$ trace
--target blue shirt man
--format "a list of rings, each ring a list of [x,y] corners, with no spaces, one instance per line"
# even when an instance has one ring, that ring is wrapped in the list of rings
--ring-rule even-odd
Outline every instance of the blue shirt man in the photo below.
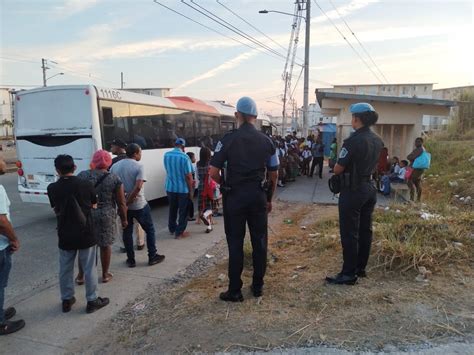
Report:
[[[187,224],[187,217],[188,199],[193,199],[193,179],[192,175],[193,171],[192,163],[189,157],[183,152],[186,144],[185,139],[179,138],[175,141],[175,148],[164,155],[164,163],[167,174],[165,188],[168,196],[169,204],[169,216],[168,227],[171,234],[174,234],[176,239],[180,239],[189,236],[189,233],[185,231]]]

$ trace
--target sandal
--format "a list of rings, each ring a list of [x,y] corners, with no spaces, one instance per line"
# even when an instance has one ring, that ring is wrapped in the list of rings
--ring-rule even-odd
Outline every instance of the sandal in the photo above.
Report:
[[[104,274],[102,280],[103,283],[107,283],[112,280],[113,276],[113,274],[109,272],[104,276]]]
[[[79,285],[83,285],[84,283],[84,279],[83,277],[81,278],[80,279],[78,275],[75,279],[76,284]]]

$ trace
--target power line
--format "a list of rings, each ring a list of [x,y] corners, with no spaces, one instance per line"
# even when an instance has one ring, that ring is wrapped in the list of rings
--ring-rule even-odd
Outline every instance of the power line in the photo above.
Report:
[[[84,77],[89,79],[93,79],[109,83],[110,84],[117,84],[117,82],[113,82],[109,80],[101,78],[101,77],[91,73],[87,73],[81,72],[66,66],[57,64],[57,63],[51,60],[48,60],[48,64],[56,69],[62,70],[73,75],[71,76]],[[39,64],[37,61],[26,59],[26,57],[22,57],[23,59],[16,58],[12,56],[0,56],[0,59],[23,63],[34,64]],[[25,86],[36,86],[34,85],[22,85]]]
[[[290,100],[291,99],[294,97],[294,94],[301,78],[304,68],[305,67],[302,67],[299,75],[293,90],[290,96]]]
[[[372,57],[366,49],[365,47],[356,35],[352,29],[346,21],[342,16],[337,8],[334,4],[332,0],[329,0],[332,6],[347,28],[349,30],[365,53],[369,58],[388,85],[389,82]]]
[[[256,27],[251,23],[244,18],[239,15],[227,6],[223,4],[218,0],[216,0],[216,2],[245,23],[262,35],[271,41],[275,44],[282,49],[286,51],[286,48],[277,42],[272,38],[266,34]],[[297,59],[301,60],[303,59],[299,58]]]
[[[180,1],[189,7],[222,26],[226,28],[240,36],[246,39],[269,52],[282,58],[286,58],[285,56],[269,47],[265,45],[251,36],[247,34],[231,24],[200,5],[191,0],[191,2],[203,10],[212,15],[212,16],[207,15],[206,13],[191,5],[183,0]],[[215,19],[218,18],[219,20]]]
[[[316,5],[325,16],[336,29],[338,32],[348,44],[351,48],[363,62],[376,78],[380,83],[384,83],[383,82],[374,71],[367,62],[354,47],[349,41],[346,37],[337,26],[334,22],[321,7],[318,3],[314,0],[314,2]]]
[[[4,56],[0,56],[0,60],[1,59],[9,61],[17,62],[22,63],[27,63],[38,64],[38,62],[30,60],[16,59],[12,57],[9,58]]]
[[[83,77],[85,78],[98,80],[104,82],[115,85],[119,82],[115,82],[105,79],[101,78],[101,77],[91,73],[87,73],[75,70],[61,64],[51,64],[51,60],[48,64],[52,66],[57,69],[59,69],[72,74],[74,76]]]
[[[190,17],[163,4],[156,0],[153,0],[156,4],[161,6],[174,13],[189,20],[190,21],[199,25],[211,31],[231,40],[245,46],[254,50],[257,50],[261,52],[274,58],[277,58],[267,52],[266,52],[261,49],[248,44],[237,39],[227,35],[217,30],[198,21],[197,21]]]
[[[197,8],[187,3],[183,0],[181,2],[195,11],[196,11],[215,22],[249,41],[253,43],[259,47],[273,54],[282,57],[281,53],[280,53],[265,45],[251,36],[242,31],[225,20],[216,15],[202,6],[198,4],[191,0],[191,2],[206,12],[215,17],[213,18]],[[215,19],[217,18],[220,20]]]

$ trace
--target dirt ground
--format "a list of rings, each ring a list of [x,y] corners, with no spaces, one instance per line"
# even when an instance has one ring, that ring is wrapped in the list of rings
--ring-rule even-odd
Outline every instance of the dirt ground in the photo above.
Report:
[[[398,348],[409,347],[415,344],[434,344],[471,339],[474,332],[474,307],[472,299],[474,292],[474,275],[472,263],[437,270],[426,282],[415,281],[416,273],[388,272],[369,263],[369,277],[360,280],[356,286],[328,286],[323,282],[325,275],[339,272],[341,264],[341,251],[336,222],[337,208],[332,206],[299,205],[279,202],[272,215],[269,239],[269,262],[263,298],[257,299],[252,297],[248,288],[251,281],[251,249],[246,245],[246,261],[243,277],[245,302],[236,304],[228,304],[218,300],[218,294],[226,289],[226,246],[223,242],[208,253],[215,255],[213,260],[200,259],[197,267],[191,268],[181,277],[147,291],[144,296],[126,307],[118,316],[85,339],[80,340],[69,350],[87,352],[200,352],[265,350],[323,345],[349,350],[380,350],[392,345]]]

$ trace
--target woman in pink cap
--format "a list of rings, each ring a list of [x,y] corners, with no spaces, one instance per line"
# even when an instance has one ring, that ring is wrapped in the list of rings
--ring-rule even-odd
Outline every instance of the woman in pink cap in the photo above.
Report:
[[[111,247],[114,242],[117,232],[116,228],[117,210],[121,220],[122,228],[127,228],[127,211],[126,202],[123,185],[119,177],[107,171],[112,163],[112,159],[109,152],[102,150],[98,150],[93,156],[91,163],[91,169],[81,172],[77,177],[89,180],[94,184],[98,199],[97,209],[93,210],[94,231],[100,251],[102,270],[102,282],[106,283],[111,280],[113,275],[109,271],[111,259],[112,251]],[[84,280],[83,273],[79,264],[79,273],[76,279],[77,284],[83,284]]]

